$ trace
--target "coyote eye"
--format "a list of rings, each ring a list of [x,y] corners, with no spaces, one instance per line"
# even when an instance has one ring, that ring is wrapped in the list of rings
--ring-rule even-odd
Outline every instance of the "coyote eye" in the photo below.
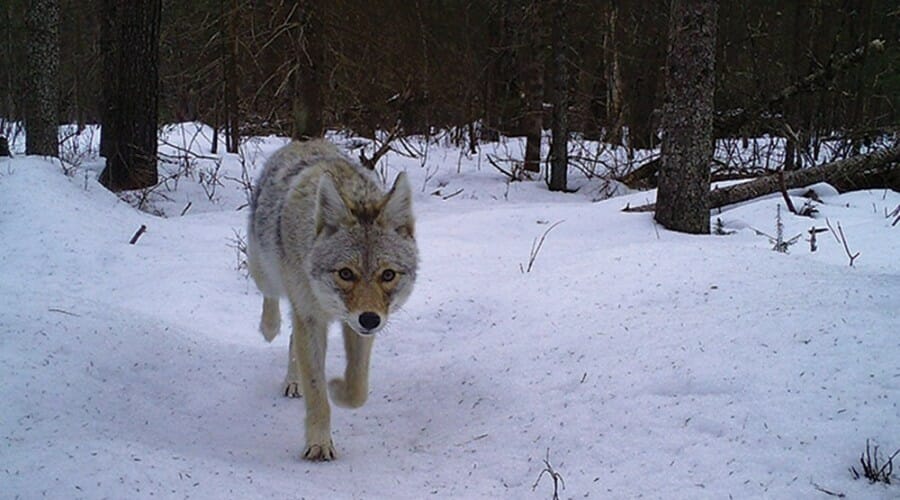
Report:
[[[352,281],[355,277],[353,272],[351,269],[347,268],[343,268],[338,271],[338,275],[342,280],[347,281]]]
[[[390,269],[387,269],[382,272],[381,278],[383,282],[389,282],[393,280],[396,276],[396,272]]]

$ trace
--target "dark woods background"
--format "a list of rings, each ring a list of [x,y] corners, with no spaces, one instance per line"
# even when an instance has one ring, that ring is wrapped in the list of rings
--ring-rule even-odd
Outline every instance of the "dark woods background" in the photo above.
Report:
[[[565,62],[568,76],[569,130],[586,136],[621,143],[624,130],[630,131],[629,144],[639,149],[655,145],[662,103],[669,2],[662,0],[642,1],[384,0],[282,1],[270,0],[163,1],[161,13],[159,123],[201,120],[229,133],[228,148],[233,149],[238,134],[299,134],[297,129],[344,128],[369,137],[378,129],[412,134],[453,129],[453,139],[470,147],[501,134],[520,135],[545,113],[542,102],[552,102],[554,65],[560,62],[551,56],[551,19],[560,8],[566,12]],[[799,148],[811,148],[819,138],[836,134],[860,145],[885,130],[895,130],[900,114],[900,7],[895,0],[843,1],[728,1],[720,2],[717,53],[716,113],[721,117],[765,103],[774,93],[876,37],[885,40],[884,50],[866,50],[862,60],[823,84],[778,104],[773,113],[781,114],[797,135]],[[61,122],[83,124],[101,121],[104,44],[100,33],[109,0],[60,0],[59,114]],[[0,33],[0,116],[12,121],[23,117],[21,98],[26,89],[25,34],[26,0],[4,0]],[[721,119],[715,135],[736,137],[783,133],[763,113],[731,127]],[[296,104],[301,93],[303,102],[321,107],[322,125]]]

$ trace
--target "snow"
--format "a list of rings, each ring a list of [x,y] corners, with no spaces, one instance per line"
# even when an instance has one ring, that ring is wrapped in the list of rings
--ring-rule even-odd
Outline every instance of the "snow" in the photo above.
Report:
[[[333,409],[333,431],[339,459],[325,464],[302,462],[303,403],[279,396],[287,355],[287,327],[273,344],[266,344],[257,330],[262,297],[240,268],[235,244],[244,231],[247,199],[239,181],[243,165],[252,177],[283,138],[249,140],[240,155],[208,153],[208,134],[187,134],[194,169],[149,195],[149,208],[169,217],[140,212],[96,183],[97,155],[82,155],[66,177],[59,162],[25,156],[0,160],[0,298],[0,498],[552,498],[553,486],[543,459],[564,478],[560,498],[829,498],[819,488],[857,498],[900,499],[900,487],[852,479],[850,472],[870,438],[887,454],[900,447],[900,343],[897,298],[900,294],[900,228],[884,215],[900,204],[896,191],[864,191],[842,194],[818,185],[823,200],[814,219],[783,213],[785,238],[839,221],[856,259],[852,268],[843,246],[829,233],[820,233],[817,253],[802,238],[783,255],[753,229],[775,235],[776,195],[717,212],[730,236],[691,236],[665,231],[647,214],[622,213],[621,207],[652,201],[654,192],[632,193],[594,203],[604,185],[596,179],[574,178],[578,194],[550,194],[539,181],[509,182],[483,159],[447,146],[430,145],[426,162],[392,153],[380,167],[385,179],[407,170],[415,187],[421,272],[412,298],[375,343],[369,403],[357,410]],[[339,331],[332,330],[327,372],[336,376],[344,366]],[[219,167],[215,195],[203,189],[199,174]],[[547,232],[530,272],[525,272],[533,242]],[[134,246],[127,243],[142,224],[148,229]],[[175,163],[164,165],[163,176],[178,173]],[[170,145],[184,129],[167,130]]]

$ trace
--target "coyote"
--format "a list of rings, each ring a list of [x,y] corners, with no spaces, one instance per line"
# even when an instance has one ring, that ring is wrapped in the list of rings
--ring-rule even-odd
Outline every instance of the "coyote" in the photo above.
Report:
[[[279,297],[287,296],[291,305],[292,329],[284,396],[305,398],[306,411],[306,446],[302,457],[314,461],[333,460],[335,453],[330,427],[330,411],[325,382],[327,327],[334,319],[342,323],[347,363],[343,378],[333,379],[326,384],[334,403],[342,407],[359,408],[367,399],[369,362],[374,335],[383,328],[390,315],[408,299],[415,281],[418,259],[409,183],[404,172],[398,175],[390,191],[384,194],[373,174],[353,162],[328,141],[292,142],[275,152],[266,163],[251,198],[248,238],[248,263],[251,275],[264,296],[260,329],[267,342],[274,340],[280,329]]]

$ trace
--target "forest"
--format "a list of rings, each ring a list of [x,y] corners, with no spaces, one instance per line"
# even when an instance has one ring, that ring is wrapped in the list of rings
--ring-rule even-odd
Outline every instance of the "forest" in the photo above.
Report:
[[[471,148],[502,135],[523,136],[550,125],[549,109],[559,88],[553,77],[563,71],[562,89],[567,94],[568,128],[574,134],[640,149],[656,147],[660,136],[669,7],[666,0],[596,2],[579,0],[535,2],[506,0],[395,1],[243,0],[183,2],[163,0],[158,18],[158,123],[200,121],[227,132],[228,137],[297,133],[298,100],[323,127],[373,137],[377,129],[402,135],[451,133],[454,143]],[[900,107],[900,8],[891,0],[815,1],[720,1],[715,59],[715,137],[785,136],[789,139],[788,169],[814,156],[824,138],[846,139],[848,154],[896,129]],[[102,122],[106,79],[118,69],[108,56],[114,51],[116,27],[124,26],[115,11],[115,0],[58,1],[58,7],[58,88],[55,94],[59,123],[89,124]],[[0,117],[8,123],[22,121],[29,92],[28,67],[29,0],[6,0],[2,12],[0,56]],[[780,100],[778,93],[821,70],[826,76]],[[850,64],[834,69],[833,62],[856,50],[863,51]],[[562,35],[563,57],[553,57],[554,38]],[[566,30],[556,35],[553,23],[562,22]]]

